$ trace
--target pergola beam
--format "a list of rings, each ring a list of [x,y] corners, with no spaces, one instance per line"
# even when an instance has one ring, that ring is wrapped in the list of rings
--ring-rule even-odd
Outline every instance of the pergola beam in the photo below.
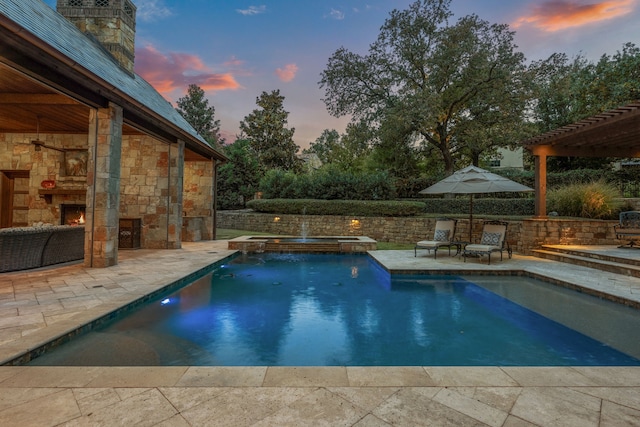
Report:
[[[543,145],[534,146],[529,149],[534,156],[555,156],[566,157],[570,156],[577,157],[597,157],[602,158],[606,157],[625,158],[629,158],[640,157],[640,139],[637,147],[604,147],[582,146],[574,148],[570,148],[565,146]]]
[[[551,156],[572,157],[602,157],[625,158],[640,158],[640,99],[617,109],[610,110],[532,138],[521,144],[535,156],[535,188],[536,192],[535,213],[536,217],[546,217],[546,159]]]

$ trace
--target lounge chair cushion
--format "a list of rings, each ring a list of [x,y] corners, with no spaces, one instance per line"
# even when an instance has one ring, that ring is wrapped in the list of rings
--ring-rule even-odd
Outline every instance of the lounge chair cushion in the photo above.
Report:
[[[495,246],[499,246],[502,238],[502,233],[496,232],[497,233],[488,232],[484,231],[482,236],[480,245],[484,245]]]
[[[445,242],[449,240],[450,230],[446,229],[439,229],[441,230],[436,230],[434,234],[434,240],[437,241],[441,242]]]
[[[418,242],[417,242],[416,246],[419,247],[428,247],[432,248],[440,246],[446,246],[447,242],[431,240],[426,240]]]
[[[499,251],[500,247],[495,245],[479,244],[470,244],[465,247],[465,252],[471,253],[474,252],[483,252],[487,253],[493,251]]]

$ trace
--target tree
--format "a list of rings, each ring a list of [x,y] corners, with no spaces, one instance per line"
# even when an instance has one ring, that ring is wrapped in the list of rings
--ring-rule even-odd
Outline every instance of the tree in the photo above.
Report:
[[[188,88],[187,95],[177,100],[178,107],[176,109],[185,119],[206,141],[215,146],[223,146],[224,140],[220,134],[220,121],[214,119],[215,113],[215,107],[209,106],[209,102],[205,97],[205,91],[195,84],[191,84]]]
[[[311,142],[309,148],[303,150],[303,153],[313,153],[317,155],[320,161],[324,164],[332,163],[336,152],[340,144],[340,135],[335,129],[329,130],[330,129],[325,129],[315,142]]]
[[[259,168],[257,160],[253,154],[248,140],[238,139],[233,143],[224,147],[224,153],[230,160],[218,168],[218,209],[224,209],[245,208],[248,200],[252,199],[257,190],[260,177]]]
[[[310,143],[309,149],[302,150],[305,153],[315,153],[323,164],[329,164],[343,171],[355,171],[362,170],[367,156],[371,154],[371,148],[369,142],[371,135],[365,124],[355,124],[351,123],[347,125],[345,134],[341,135],[335,130],[325,129],[321,135],[315,142]]]
[[[625,43],[622,50],[611,56],[603,55],[597,63],[590,62],[581,54],[570,60],[566,54],[553,54],[548,59],[534,63],[532,67],[536,76],[535,80],[537,101],[534,111],[534,116],[540,132],[546,132],[597,114],[607,110],[621,106],[629,102],[640,98],[640,48],[631,43]]]
[[[420,150],[419,141],[416,141],[416,134],[402,117],[387,115],[382,122],[378,133],[378,137],[373,145],[372,154],[368,166],[370,169],[385,170],[389,172],[391,176],[399,178],[406,178],[419,175]]]
[[[470,144],[480,126],[473,129],[467,124],[474,115],[484,120],[484,126],[501,126],[502,130],[514,129],[521,124],[527,100],[527,74],[522,53],[516,52],[512,32],[504,25],[490,24],[474,15],[463,17],[454,25],[448,25],[450,0],[418,0],[403,11],[394,10],[384,24],[376,41],[370,45],[368,55],[362,56],[341,48],[334,52],[321,76],[320,87],[325,89],[325,103],[330,114],[337,116],[350,114],[357,120],[364,120],[373,128],[380,129],[386,122],[403,131],[398,141],[404,141],[409,131],[420,138],[419,142],[437,148],[443,162],[446,173],[452,173],[457,159]],[[498,141],[487,141],[481,152],[511,139],[506,135]],[[480,117],[480,108],[486,109],[493,114]],[[459,132],[462,123],[467,123],[466,133]]]
[[[256,156],[263,173],[270,169],[278,168],[287,171],[298,171],[302,165],[296,156],[299,147],[293,141],[294,128],[286,129],[288,114],[283,107],[284,96],[280,96],[280,90],[275,90],[270,93],[264,92],[256,100],[256,104],[261,108],[254,110],[239,123],[244,136],[249,140],[251,148]]]
[[[372,133],[366,123],[362,122],[356,123],[349,123],[346,128],[345,133],[341,137],[340,143],[341,147],[337,155],[338,163],[342,166],[343,170],[363,171],[368,157],[372,154],[371,141],[373,137]]]
[[[550,131],[625,104],[640,98],[640,49],[631,43],[625,43],[622,50],[611,56],[603,55],[596,63],[588,61],[582,54],[570,59],[564,54],[554,54],[545,60],[532,64],[532,69],[535,73],[536,102],[533,111],[533,117],[539,134]],[[610,159],[558,157],[549,160],[549,170],[566,170],[578,168],[597,168],[608,167]]]

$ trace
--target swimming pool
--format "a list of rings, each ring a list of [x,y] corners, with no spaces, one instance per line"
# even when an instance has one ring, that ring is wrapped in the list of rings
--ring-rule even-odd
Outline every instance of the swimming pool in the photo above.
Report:
[[[636,310],[522,277],[482,277],[390,275],[365,255],[261,254],[240,256],[178,291],[166,296],[105,327],[82,336],[33,361],[32,365],[118,365],[327,366],[438,366],[522,366],[639,365],[640,350],[626,344],[640,329],[640,313]],[[553,304],[561,313],[545,317],[535,312]],[[606,344],[594,339],[593,335],[604,337]],[[510,292],[517,304],[505,298]],[[609,335],[618,335],[617,340],[609,341]]]

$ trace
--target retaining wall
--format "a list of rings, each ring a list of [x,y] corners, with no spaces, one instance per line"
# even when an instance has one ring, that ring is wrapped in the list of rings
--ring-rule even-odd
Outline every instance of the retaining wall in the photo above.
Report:
[[[364,217],[342,216],[300,215],[278,215],[258,213],[251,211],[217,211],[217,224],[218,228],[235,229],[271,233],[282,235],[301,235],[304,228],[307,236],[367,236],[381,242],[412,243],[432,237],[436,219],[420,217]],[[544,244],[593,245],[615,245],[620,243],[615,237],[613,226],[619,221],[592,220],[542,219],[533,218],[509,222],[507,240],[515,252],[528,255],[536,248]],[[457,240],[469,241],[469,218],[458,218],[456,234]],[[473,241],[478,240],[482,229],[482,216],[473,219]]]

